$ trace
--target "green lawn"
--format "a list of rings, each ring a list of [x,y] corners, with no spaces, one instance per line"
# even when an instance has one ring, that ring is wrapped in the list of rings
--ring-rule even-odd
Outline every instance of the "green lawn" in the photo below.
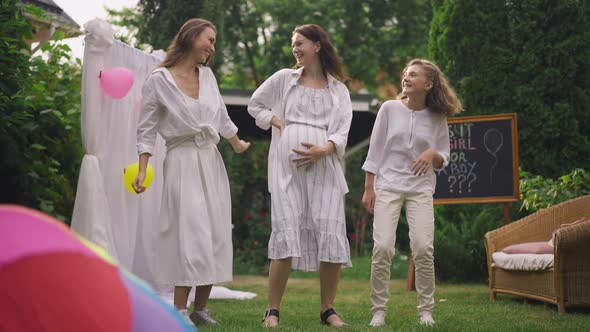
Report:
[[[341,278],[344,280],[370,280],[371,256],[365,256],[363,257],[356,257],[352,258],[353,267],[344,269],[343,268]],[[391,269],[391,279],[406,279],[409,261],[408,260],[408,255],[401,253],[394,255],[394,260]],[[296,278],[319,278],[319,272],[304,272],[295,270],[291,272],[291,277]]]
[[[435,296],[436,304],[434,315],[437,325],[431,328],[419,326],[416,309],[416,292],[405,292],[405,280],[392,280],[391,285],[392,300],[389,305],[389,314],[386,320],[387,327],[376,329],[367,327],[371,317],[370,307],[368,275],[369,260],[365,258],[353,260],[354,268],[344,270],[335,307],[349,326],[345,331],[418,331],[426,330],[457,331],[590,331],[590,310],[577,310],[564,316],[559,316],[555,306],[532,301],[526,303],[521,299],[506,295],[499,295],[495,303],[489,302],[487,284],[438,284]],[[223,285],[232,289],[254,292],[259,295],[254,299],[245,301],[231,300],[212,300],[209,306],[220,323],[217,327],[202,327],[201,331],[263,331],[260,321],[266,307],[267,285],[265,276],[236,276],[233,282]],[[329,331],[319,323],[319,280],[312,275],[304,278],[296,277],[290,279],[281,309],[281,324],[278,331]],[[394,269],[394,277],[404,277],[407,270],[407,262],[398,260],[399,264]]]

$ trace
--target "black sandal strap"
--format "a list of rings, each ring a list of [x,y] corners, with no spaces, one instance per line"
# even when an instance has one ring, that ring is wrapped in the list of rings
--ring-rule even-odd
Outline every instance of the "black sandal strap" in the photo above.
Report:
[[[322,323],[327,324],[329,324],[327,320],[330,316],[335,315],[337,315],[336,310],[335,312],[334,308],[332,308],[325,310],[326,311],[320,313],[320,316]]]
[[[279,311],[276,309],[270,309],[266,311],[263,319],[262,320],[263,323],[269,316],[273,316],[277,317],[277,322],[280,318],[279,317]]]

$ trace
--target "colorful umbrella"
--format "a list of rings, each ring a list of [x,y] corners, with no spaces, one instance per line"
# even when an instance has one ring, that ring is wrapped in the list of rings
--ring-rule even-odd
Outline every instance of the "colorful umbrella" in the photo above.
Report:
[[[194,327],[188,325],[176,310],[157,296],[147,284],[118,266],[105,250],[80,237],[59,221],[45,214],[28,208],[11,205],[0,205],[0,331],[58,331],[62,332],[75,331],[92,332],[96,331],[123,332],[156,331],[160,332],[195,331]]]

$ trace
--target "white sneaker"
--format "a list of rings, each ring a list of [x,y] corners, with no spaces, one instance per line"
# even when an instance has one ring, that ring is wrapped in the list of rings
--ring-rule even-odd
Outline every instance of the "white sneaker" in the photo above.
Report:
[[[180,309],[178,310],[181,315],[187,323],[191,326],[196,327],[194,323],[192,321],[187,311],[187,309]]]
[[[435,325],[435,322],[432,316],[432,313],[427,311],[425,311],[420,313],[420,323],[421,325],[430,326]]]
[[[373,316],[371,322],[370,321],[369,326],[375,327],[384,326],[385,324],[385,318],[386,314],[385,310],[376,310],[373,314]]]
[[[197,325],[203,324],[206,325],[216,325],[218,322],[214,319],[213,318],[210,311],[205,308],[204,309],[200,311],[194,310],[192,314],[190,315],[190,319]]]

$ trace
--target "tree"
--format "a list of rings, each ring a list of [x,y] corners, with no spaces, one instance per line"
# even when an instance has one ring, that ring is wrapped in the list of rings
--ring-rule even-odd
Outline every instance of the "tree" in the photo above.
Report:
[[[224,39],[224,20],[225,22],[224,0],[205,0],[201,1],[175,0],[164,1],[156,0],[139,0],[138,5],[138,10],[142,19],[133,21],[128,21],[125,23],[134,24],[139,24],[137,36],[137,40],[141,43],[149,44],[155,49],[159,49],[166,50],[177,32],[186,21],[192,18],[200,17],[211,21],[216,27],[218,31],[216,46],[217,49],[223,49]],[[216,52],[213,70],[217,72],[223,61],[223,52]],[[134,12],[126,13],[124,8],[121,12],[112,11],[124,19],[125,14],[133,16]]]
[[[108,22],[123,29],[114,37],[131,46],[148,52],[152,50],[152,46],[146,43],[142,43],[137,39],[139,31],[139,28],[145,26],[145,20],[143,16],[136,7],[125,7],[119,10],[106,7],[105,8],[108,15]]]
[[[218,26],[218,40],[215,67],[218,76],[225,75],[220,81],[223,87],[256,88],[271,74],[281,68],[292,67],[294,63],[290,48],[292,31],[298,25],[308,23],[319,23],[329,32],[338,50],[349,78],[349,85],[354,92],[364,88],[374,93],[383,84],[399,83],[399,73],[409,58],[426,56],[429,24],[432,14],[429,1],[423,0],[369,0],[365,1],[291,0],[282,1],[264,0],[209,0],[198,2],[187,0],[161,1],[152,0],[140,0],[136,12],[110,12],[118,19],[113,22],[138,26],[137,40],[149,44],[156,48],[165,49],[182,23],[192,17],[203,17],[211,20]]]
[[[21,50],[28,49],[23,37],[32,38],[32,27],[26,20],[17,6],[15,0],[1,0],[0,11],[0,40],[3,45],[0,50],[0,157],[2,164],[0,175],[4,182],[0,197],[1,202],[15,202],[26,204],[32,203],[26,196],[24,190],[28,183],[26,170],[21,167],[25,162],[21,151],[26,145],[26,140],[19,134],[27,124],[32,125],[29,114],[22,112],[24,108],[24,87],[30,73],[28,56]]]
[[[21,12],[25,10],[34,15],[42,15],[43,11],[33,6],[23,6],[19,8],[15,5],[16,1],[2,0],[0,12],[0,39],[3,45],[0,66],[2,80],[0,84],[0,156],[2,163],[0,174],[4,182],[0,198],[2,202],[9,202],[29,206],[51,214],[67,222],[72,211],[79,168],[82,157],[82,150],[80,130],[80,100],[81,68],[79,62],[70,61],[71,49],[59,41],[65,36],[63,32],[56,32],[53,40],[42,47],[43,55],[30,58],[20,50],[27,48],[23,38],[31,38],[31,27]]]
[[[375,92],[378,86],[390,81],[399,82],[398,75],[409,58],[425,56],[427,51],[428,30],[431,14],[430,4],[426,1],[404,1],[382,0],[356,1],[339,1],[319,0],[313,1],[229,0],[229,10],[232,23],[227,19],[227,41],[228,45],[226,57],[232,65],[231,75],[238,78],[241,84],[254,82],[257,87],[264,79],[280,68],[291,67],[294,63],[290,48],[292,31],[298,25],[308,23],[317,23],[328,31],[339,53],[348,76],[352,80],[348,83],[353,91],[363,88]],[[387,75],[378,75],[381,71]]]
[[[575,168],[585,168],[590,164],[590,138],[587,134],[590,130],[590,97],[587,92],[590,88],[590,70],[587,65],[590,58],[590,5],[584,1],[529,0],[517,1],[435,0],[431,2],[434,13],[430,36],[430,50],[432,57],[455,84],[469,114],[518,113],[520,163],[524,169],[535,174],[552,177],[556,174],[565,174]]]
[[[25,191],[34,202],[34,207],[51,214],[64,221],[69,222],[74,203],[80,165],[83,155],[80,122],[81,106],[81,64],[79,59],[71,62],[71,48],[60,42],[63,37],[63,32],[56,32],[55,40],[42,46],[44,56],[33,57],[30,61],[31,74],[25,88],[26,97],[24,113],[29,114],[32,126],[18,135],[27,139],[27,144],[21,148],[26,162],[22,166],[27,172],[29,184]]]

